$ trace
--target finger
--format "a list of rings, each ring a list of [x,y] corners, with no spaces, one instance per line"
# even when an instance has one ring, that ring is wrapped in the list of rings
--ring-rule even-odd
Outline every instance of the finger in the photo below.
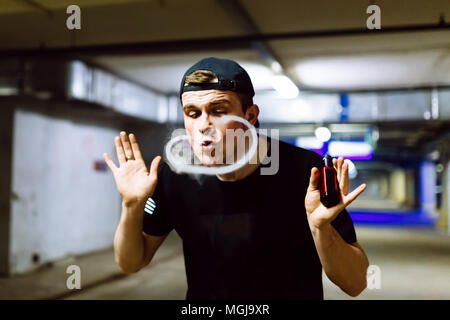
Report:
[[[314,166],[311,170],[310,180],[308,190],[318,190],[319,186],[318,187],[319,183],[320,174],[319,170],[315,167]]]
[[[341,179],[342,183],[342,189],[344,193],[344,195],[347,195],[348,193],[349,184],[348,167],[348,163],[346,162],[344,162],[342,166],[342,175]]]
[[[155,177],[156,178],[157,178],[157,174],[159,165],[161,160],[161,156],[158,156],[153,159],[153,160],[150,167],[150,175]]]
[[[338,159],[333,158],[333,165],[336,171],[336,177],[337,175],[338,184],[340,181],[340,176],[341,178],[340,171],[338,164]]]
[[[334,164],[335,169],[338,169],[338,162],[339,158],[332,158],[333,166]]]
[[[344,161],[343,157],[339,157],[337,160],[337,173],[339,178],[342,178],[342,166]]]
[[[120,137],[116,136],[115,139],[115,145],[116,149],[117,157],[119,161],[119,165],[121,165],[126,162],[126,158],[122,144]]]
[[[120,134],[121,140],[125,153],[126,159],[131,158],[129,157],[134,158],[134,155],[131,146],[130,142],[126,133],[127,132],[122,131]]]
[[[366,184],[362,184],[359,186],[349,194],[348,195],[344,197],[344,205],[345,207],[352,203],[366,188]]]
[[[138,144],[136,138],[134,134],[130,134],[129,137],[130,143],[131,141],[131,146],[134,156],[136,160],[143,160]]]
[[[341,176],[340,172],[340,169],[338,159],[334,158],[333,158],[332,162],[337,174],[338,184],[340,181]]]
[[[341,167],[340,165],[341,169],[340,171],[340,175],[341,181],[344,177],[345,169],[345,165],[346,165],[345,161],[343,161]]]
[[[117,167],[111,159],[109,155],[106,153],[104,153],[103,156],[106,163],[112,172],[114,173],[116,169],[118,169]]]

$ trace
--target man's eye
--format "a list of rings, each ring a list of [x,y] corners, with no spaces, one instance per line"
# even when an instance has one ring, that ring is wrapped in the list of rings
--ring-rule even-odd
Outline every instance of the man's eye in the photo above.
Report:
[[[197,112],[192,111],[188,113],[188,116],[192,118],[197,118],[200,114],[201,113]]]
[[[219,109],[221,110],[214,110],[214,112],[212,113],[217,114],[226,114],[226,110],[225,110]]]

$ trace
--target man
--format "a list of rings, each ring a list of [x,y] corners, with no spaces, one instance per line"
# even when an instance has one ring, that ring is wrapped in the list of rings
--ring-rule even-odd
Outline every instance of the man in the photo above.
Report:
[[[366,188],[364,184],[352,192],[348,193],[348,166],[340,157],[334,164],[337,170],[342,202],[330,209],[320,203],[319,181],[322,159],[316,153],[279,141],[279,171],[273,175],[260,175],[262,157],[258,157],[257,163],[249,163],[236,171],[225,175],[204,176],[197,180],[186,174],[175,174],[165,162],[159,167],[161,156],[153,159],[149,172],[144,164],[135,136],[122,132],[115,140],[120,167],[116,167],[106,153],[105,160],[112,171],[119,191],[123,198],[121,219],[114,238],[115,255],[119,268],[125,273],[136,272],[148,264],[169,232],[175,229],[182,239],[188,285],[187,299],[323,299],[322,268],[330,279],[350,296],[357,296],[366,286],[366,272],[368,260],[363,250],[357,242],[353,224],[345,208]],[[186,71],[181,84],[180,95],[184,113],[184,126],[191,137],[200,135],[203,139],[190,141],[194,152],[205,166],[217,166],[214,153],[202,152],[211,148],[205,143],[212,128],[223,133],[227,128],[236,125],[231,123],[221,127],[214,124],[223,115],[235,115],[244,118],[253,125],[257,124],[259,109],[251,100],[255,92],[247,72],[234,61],[207,57]],[[262,155],[272,155],[270,143]],[[145,205],[150,196],[155,203]]]

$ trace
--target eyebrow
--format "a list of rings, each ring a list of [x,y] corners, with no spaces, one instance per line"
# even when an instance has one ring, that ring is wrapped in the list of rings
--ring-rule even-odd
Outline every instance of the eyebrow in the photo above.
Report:
[[[218,100],[210,101],[208,105],[228,104],[232,104],[231,103],[229,100],[225,99],[219,99]],[[199,108],[193,104],[188,104],[183,106],[183,110],[193,108]]]
[[[218,99],[220,100],[215,100],[210,102],[209,104],[213,105],[220,104],[224,103],[231,104],[229,100],[225,99]]]

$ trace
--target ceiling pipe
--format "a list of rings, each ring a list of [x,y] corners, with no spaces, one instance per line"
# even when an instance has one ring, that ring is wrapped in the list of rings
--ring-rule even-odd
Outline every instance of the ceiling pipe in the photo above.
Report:
[[[349,36],[376,36],[396,33],[429,32],[450,31],[450,23],[439,23],[437,24],[407,25],[402,26],[384,27],[379,30],[368,30],[367,28],[345,29],[325,31],[288,32],[282,33],[258,34],[249,34],[240,36],[182,39],[178,40],[158,41],[150,41],[134,43],[127,43],[79,46],[73,47],[57,47],[34,49],[12,49],[0,50],[0,57],[11,56],[42,55],[65,55],[69,54],[98,55],[115,55],[138,54],[165,53],[184,51],[193,51],[217,49],[248,48],[252,48],[252,42],[257,41],[290,40],[313,38],[324,38]]]

